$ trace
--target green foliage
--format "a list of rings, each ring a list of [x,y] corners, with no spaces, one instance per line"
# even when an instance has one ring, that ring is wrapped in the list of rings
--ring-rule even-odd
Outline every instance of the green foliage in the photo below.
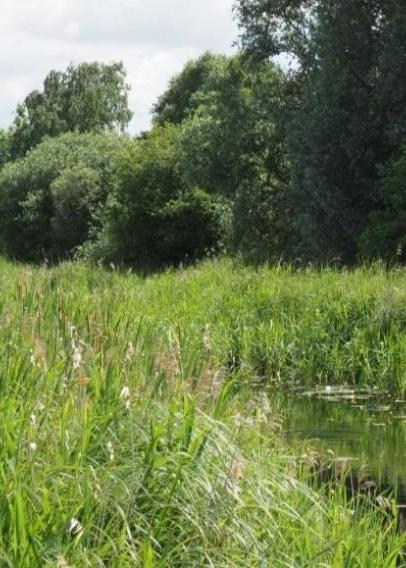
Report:
[[[78,246],[86,242],[89,236],[89,229],[97,220],[102,211],[106,198],[106,186],[102,186],[101,172],[94,169],[94,163],[89,167],[82,162],[64,170],[51,184],[50,188],[53,204],[53,215],[51,221],[51,230],[54,236],[56,249],[66,252],[74,251]]]
[[[179,148],[180,128],[169,124],[164,127],[155,127],[147,137],[129,142],[121,155],[117,170],[118,186],[98,242],[87,251],[91,256],[128,264],[139,267],[155,267],[167,264],[176,264],[201,257],[213,249],[217,248],[222,237],[228,208],[226,200],[208,194],[194,186],[190,188],[182,181],[179,168]]]
[[[380,207],[371,214],[368,225],[360,240],[360,254],[368,259],[380,257],[389,260],[406,261],[406,147],[404,147],[400,159],[394,161],[389,167],[385,168],[380,191]]]
[[[167,89],[159,98],[153,108],[154,118],[154,123],[161,126],[168,122],[175,124],[180,124],[195,109],[198,104],[201,91],[204,89],[209,76],[216,67],[224,65],[227,60],[224,56],[214,54],[207,52],[198,58],[188,62],[180,73],[172,78]]]
[[[322,2],[318,0],[235,0],[234,8],[238,18],[241,31],[240,40],[243,48],[253,59],[267,59],[271,56],[278,55],[282,53],[289,53],[295,56],[302,62],[306,59],[309,37],[307,32],[313,23],[316,16],[316,11]],[[329,1],[325,5],[331,6],[333,2]]]
[[[183,125],[181,173],[188,184],[195,184],[214,194],[223,194],[232,200],[234,212],[231,239],[233,249],[242,251],[252,259],[262,260],[278,257],[289,249],[293,231],[285,195],[288,176],[283,136],[283,125],[280,117],[283,110],[283,94],[285,90],[285,83],[282,73],[268,62],[250,69],[241,57],[221,60],[207,78],[199,97],[199,105]]]
[[[43,91],[33,91],[26,98],[23,104],[18,106],[17,113],[12,129],[11,150],[13,158],[24,156],[28,150],[34,147],[46,136],[54,137],[66,132],[101,132],[107,130],[124,130],[131,119],[132,114],[128,107],[128,97],[129,87],[126,83],[126,74],[122,63],[103,64],[95,62],[70,65],[65,72],[50,71],[44,82]]]
[[[56,260],[73,254],[77,246],[83,243],[92,233],[98,225],[100,213],[114,184],[113,173],[116,155],[121,145],[121,140],[115,135],[76,134],[69,133],[55,139],[46,139],[25,157],[6,165],[0,174],[0,216],[3,221],[0,228],[0,242],[5,253],[19,259],[37,261],[46,258]]]
[[[241,0],[235,4],[242,29],[242,43],[249,53],[261,59],[286,51],[296,64],[292,72],[300,89],[295,111],[288,120],[288,145],[292,172],[291,193],[294,218],[301,237],[301,251],[304,256],[319,260],[329,260],[335,255],[349,261],[354,260],[360,236],[365,228],[369,215],[378,207],[379,167],[397,154],[406,132],[406,85],[403,79],[406,59],[406,42],[404,32],[406,21],[406,7],[404,3],[381,0],[367,2],[295,0],[253,0]]]
[[[0,129],[0,171],[4,165],[9,161],[11,157],[10,150],[10,143],[11,143],[9,131],[3,130],[5,129]]]

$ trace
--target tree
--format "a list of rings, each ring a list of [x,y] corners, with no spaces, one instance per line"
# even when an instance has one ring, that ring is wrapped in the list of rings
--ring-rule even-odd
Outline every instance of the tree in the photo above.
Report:
[[[284,105],[285,81],[282,73],[271,62],[251,67],[240,56],[220,61],[215,66],[200,89],[199,104],[183,124],[181,169],[184,180],[190,185],[196,185],[213,194],[224,195],[233,202],[233,220],[230,242],[233,249],[243,251],[252,259],[261,260],[278,257],[289,248],[293,233],[290,228],[292,224],[285,201],[286,182],[288,178],[281,117]]]
[[[156,125],[163,125],[167,122],[174,124],[179,124],[199,105],[199,96],[213,70],[217,67],[223,65],[228,59],[224,56],[212,54],[208,52],[200,57],[187,63],[182,71],[171,79],[167,90],[159,97],[157,102],[153,108],[153,120]]]
[[[100,217],[108,196],[113,191],[116,156],[123,142],[117,135],[68,133],[54,139],[48,138],[31,151],[27,156],[7,164],[0,173],[0,244],[3,252],[12,257],[25,261],[56,260],[72,256],[77,248],[94,235],[100,225]]]
[[[3,129],[0,129],[0,171],[4,165],[10,160],[10,136],[9,132]]]
[[[148,136],[127,143],[124,150],[121,154],[117,170],[117,189],[105,219],[104,229],[101,233],[97,242],[89,250],[90,256],[143,268],[154,268],[200,258],[213,249],[217,248],[222,237],[223,221],[227,213],[227,205],[223,200],[208,194],[196,187],[188,187],[181,179],[179,169],[179,127],[168,124],[164,127],[155,127]]]
[[[370,215],[369,222],[360,239],[360,256],[369,259],[380,258],[391,260],[406,261],[406,146],[404,146],[400,157],[394,160],[382,170],[382,182],[380,186],[380,204]]]
[[[34,91],[27,96],[24,102],[17,107],[17,114],[12,128],[11,141],[11,151],[13,158],[24,156],[29,150],[42,141],[45,136],[55,137],[66,132],[93,132],[98,133],[109,130],[124,131],[133,116],[128,107],[128,99],[129,87],[126,83],[126,74],[122,63],[103,64],[95,62],[69,66],[65,72],[51,71],[45,79],[42,91]]]
[[[291,114],[287,131],[292,175],[290,188],[294,214],[301,237],[303,255],[322,260],[339,255],[349,262],[356,258],[358,243],[370,215],[379,204],[379,168],[398,152],[406,131],[406,85],[404,78],[406,59],[406,4],[398,0],[322,0],[241,0],[235,4],[242,31],[241,42],[249,54],[261,60],[285,52],[295,59],[296,66],[293,72],[300,87],[300,95],[296,109]]]

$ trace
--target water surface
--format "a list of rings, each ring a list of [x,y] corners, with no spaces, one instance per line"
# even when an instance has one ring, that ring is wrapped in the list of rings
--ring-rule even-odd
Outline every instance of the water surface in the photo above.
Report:
[[[396,486],[406,499],[406,401],[398,399],[387,394],[379,394],[373,391],[334,387],[325,387],[311,391],[297,390],[290,392],[283,402],[284,408],[284,431],[287,441],[296,453],[310,451],[318,452],[324,460],[347,460],[355,470],[368,473],[379,482]]]

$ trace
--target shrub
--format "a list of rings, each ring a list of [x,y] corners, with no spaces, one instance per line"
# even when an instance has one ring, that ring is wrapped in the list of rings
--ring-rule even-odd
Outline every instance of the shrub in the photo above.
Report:
[[[122,140],[114,135],[102,135],[69,133],[55,139],[46,139],[25,157],[5,166],[0,175],[0,217],[2,221],[0,229],[0,239],[3,250],[8,255],[22,260],[37,261],[45,257],[56,260],[73,254],[77,246],[83,243],[97,226],[100,213],[113,186],[113,177],[115,159]]]
[[[163,265],[178,264],[185,261],[203,257],[208,251],[217,250],[224,234],[228,212],[228,202],[225,198],[211,195],[195,187],[189,187],[182,181],[179,169],[179,145],[180,129],[172,125],[154,128],[149,136],[129,142],[121,153],[117,170],[117,190],[110,204],[103,229],[95,245],[86,248],[90,256],[136,266],[155,268]]]

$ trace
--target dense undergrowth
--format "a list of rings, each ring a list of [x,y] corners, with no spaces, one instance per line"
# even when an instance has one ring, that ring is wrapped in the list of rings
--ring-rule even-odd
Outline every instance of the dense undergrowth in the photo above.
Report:
[[[278,434],[279,422],[268,396],[277,383],[351,382],[403,393],[406,389],[406,273],[381,271],[378,267],[350,272],[325,271],[296,273],[282,268],[249,269],[225,261],[145,278],[70,263],[54,269],[25,267],[2,262],[0,276],[0,566],[25,567],[225,566],[396,566],[405,537],[397,533],[393,517],[362,503],[348,503],[340,490],[328,494],[308,486],[306,467],[291,459]]]

